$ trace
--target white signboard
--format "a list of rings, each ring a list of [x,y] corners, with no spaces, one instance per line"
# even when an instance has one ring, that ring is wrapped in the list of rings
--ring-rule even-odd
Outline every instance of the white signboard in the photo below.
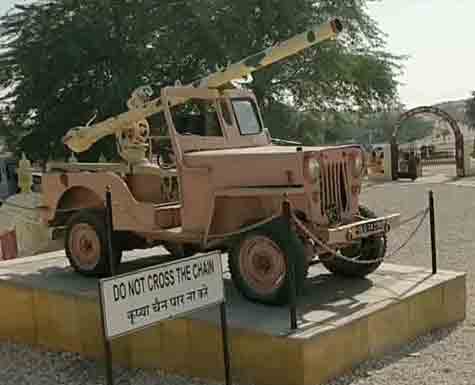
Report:
[[[220,253],[211,253],[160,265],[100,280],[100,288],[102,299],[106,337],[110,339],[150,326],[162,320],[171,318],[206,307],[218,304],[224,301],[224,291]]]

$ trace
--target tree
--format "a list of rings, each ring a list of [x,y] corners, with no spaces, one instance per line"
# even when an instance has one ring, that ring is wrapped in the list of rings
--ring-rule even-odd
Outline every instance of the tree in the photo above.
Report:
[[[466,102],[465,109],[466,107],[466,118],[470,127],[475,130],[475,91],[473,91],[471,97]]]
[[[70,127],[84,124],[94,115],[100,120],[123,111],[127,98],[133,89],[146,82],[157,88],[174,83],[177,79],[184,83],[194,80],[229,62],[233,62],[302,31],[312,25],[336,16],[342,20],[346,31],[337,42],[327,42],[256,73],[252,87],[261,101],[266,119],[291,100],[292,108],[322,117],[336,111],[371,111],[385,106],[396,98],[396,75],[400,58],[385,52],[382,33],[367,14],[363,0],[322,1],[306,0],[245,0],[155,1],[149,0],[120,2],[109,0],[50,0],[16,8],[0,18],[0,28],[4,30],[1,47],[5,50],[0,55],[0,86],[10,88],[7,99],[12,100],[11,118],[18,133],[17,149],[26,151],[33,159],[67,155],[60,139]],[[83,159],[97,159],[102,151],[110,159],[114,152],[114,141],[107,137],[82,156]],[[322,134],[308,134],[315,119],[306,116],[306,140],[318,139]],[[279,125],[272,124],[270,132],[279,132]]]
[[[65,155],[65,148],[60,144],[61,138],[69,127],[86,123],[96,111],[98,120],[122,111],[125,105],[124,101],[130,90],[140,79],[142,71],[142,62],[146,60],[146,54],[138,43],[144,36],[143,30],[156,30],[150,27],[144,8],[140,12],[127,3],[118,6],[116,2],[108,4],[100,1],[53,1],[45,3],[40,2],[26,6],[17,6],[15,11],[4,16],[0,21],[4,29],[3,48],[7,51],[0,55],[0,84],[13,90],[5,97],[14,100],[11,116],[14,125],[28,135],[20,136],[19,147],[27,152],[34,159]],[[113,142],[107,140],[100,146],[96,146],[86,157],[105,149],[106,154],[113,151]],[[136,23],[141,18],[145,20],[140,23]]]

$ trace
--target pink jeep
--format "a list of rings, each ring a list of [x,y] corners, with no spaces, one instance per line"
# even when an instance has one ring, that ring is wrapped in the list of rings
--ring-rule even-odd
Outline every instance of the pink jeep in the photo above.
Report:
[[[161,90],[160,99],[150,100],[148,90],[139,90],[129,102],[130,111],[91,127],[83,127],[66,135],[64,143],[79,151],[87,148],[101,136],[116,133],[119,152],[126,161],[119,163],[51,163],[47,174],[43,176],[44,211],[43,220],[53,228],[64,231],[66,254],[75,270],[85,275],[101,276],[107,272],[107,256],[104,200],[106,188],[110,187],[112,195],[114,262],[119,265],[124,250],[162,245],[177,259],[199,252],[218,249],[228,253],[230,270],[235,286],[249,299],[272,304],[281,304],[288,301],[289,269],[293,264],[298,290],[302,287],[310,262],[318,260],[333,273],[362,278],[381,265],[386,249],[386,233],[397,223],[398,215],[379,217],[359,202],[365,159],[363,149],[357,145],[329,147],[276,146],[264,124],[253,92],[229,86],[229,79],[252,71],[337,33],[342,27],[335,21],[305,33],[262,53],[243,60],[224,71],[209,76],[197,85],[168,87]]]

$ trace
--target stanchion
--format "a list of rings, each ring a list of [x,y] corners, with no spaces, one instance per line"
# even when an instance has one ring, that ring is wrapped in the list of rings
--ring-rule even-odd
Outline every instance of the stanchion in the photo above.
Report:
[[[297,330],[297,300],[295,278],[295,264],[291,261],[290,254],[287,257],[287,265],[289,273],[289,300],[290,330]],[[283,215],[289,225],[288,231],[291,231],[290,226],[290,220],[291,216],[290,209],[290,204],[286,199],[283,204]]]
[[[109,272],[109,276],[114,276],[116,272],[115,271],[115,266],[112,241],[113,233],[112,208],[112,201],[111,196],[110,187],[107,187],[106,192],[106,220],[107,242],[108,250]]]
[[[222,336],[223,350],[223,354],[225,374],[225,385],[231,385],[230,359],[229,350],[228,332],[228,328],[226,310],[226,305],[224,301],[220,305],[221,324]]]
[[[432,190],[430,190],[429,193],[429,201],[430,223],[430,232],[431,242],[432,264],[432,274],[436,274],[437,272],[437,258],[436,243],[435,220],[434,199]]]
[[[113,227],[112,222],[112,207],[110,187],[107,187],[106,192],[106,231],[108,250],[107,249],[108,257],[108,276],[113,277],[115,274],[115,265],[113,259],[114,258],[112,246]],[[106,377],[107,385],[113,385],[114,383],[113,377],[112,358],[111,345],[109,340],[106,335],[105,326],[104,315],[102,310],[103,308],[102,295],[99,295],[100,304],[101,308],[101,315],[102,329],[106,362]],[[99,289],[99,293],[101,292],[100,281],[98,283]]]

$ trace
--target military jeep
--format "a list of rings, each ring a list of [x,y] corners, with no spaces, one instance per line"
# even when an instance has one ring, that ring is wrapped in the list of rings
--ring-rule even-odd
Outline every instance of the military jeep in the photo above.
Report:
[[[276,145],[264,123],[254,93],[239,86],[229,87],[229,80],[259,68],[289,54],[337,33],[342,27],[336,20],[298,36],[265,52],[242,61],[197,83],[161,88],[159,99],[153,99],[153,89],[139,88],[128,102],[129,111],[93,126],[74,128],[65,137],[63,142],[76,151],[83,151],[103,135],[116,134],[119,152],[125,161],[117,163],[50,163],[41,183],[44,196],[43,220],[51,226],[65,229],[65,250],[71,264],[79,273],[90,276],[101,276],[107,273],[108,266],[104,202],[105,189],[110,187],[113,210],[113,261],[118,265],[124,250],[162,245],[177,259],[203,251],[220,250],[227,253],[232,279],[239,291],[249,299],[268,304],[283,304],[288,300],[290,267],[294,271],[297,289],[301,291],[310,263],[318,260],[333,273],[354,277],[362,277],[374,271],[382,263],[386,248],[386,234],[397,224],[398,214],[380,217],[360,204],[359,198],[365,167],[364,151],[360,146],[307,147],[296,145]]]

